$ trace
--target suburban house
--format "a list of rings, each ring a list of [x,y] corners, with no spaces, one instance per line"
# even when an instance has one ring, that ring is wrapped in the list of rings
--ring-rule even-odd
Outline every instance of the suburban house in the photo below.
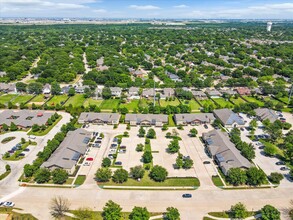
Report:
[[[47,95],[51,93],[51,85],[47,83],[43,86],[43,92],[42,90],[43,94]]]
[[[16,85],[14,84],[0,83],[0,92],[9,93],[16,94],[17,92]]]
[[[254,110],[256,113],[257,118],[262,121],[267,119],[272,123],[278,119],[278,117],[275,112],[276,111],[266,108],[258,108]]]
[[[180,77],[176,75],[167,71],[165,72],[170,79],[175,82],[181,82],[183,81],[179,78]]]
[[[126,114],[125,119],[125,123],[127,123],[131,125],[135,125],[150,126],[154,125],[155,126],[163,126],[163,124],[167,124],[168,122],[168,117],[167,115],[159,114]]]
[[[78,120],[78,123],[84,124],[85,123],[102,124],[119,124],[120,114],[116,113],[104,113],[86,112],[82,112]]]
[[[231,89],[222,89],[218,91],[221,92],[219,93],[230,95],[235,95],[237,92]]]
[[[3,77],[7,75],[7,73],[3,71],[0,71],[0,77]]]
[[[207,95],[202,91],[191,91],[194,97],[195,98],[199,100],[202,100],[207,98]]]
[[[68,94],[69,90],[71,87],[67,86],[65,86],[61,88],[61,94]]]
[[[9,126],[12,122],[17,126],[20,128],[28,128],[32,127],[32,125],[36,124],[40,126],[45,125],[50,117],[53,115],[53,112],[49,112],[38,110],[4,110],[4,111],[0,113],[0,127],[2,127],[4,123],[5,124]]]
[[[208,123],[208,124],[212,123],[215,119],[214,115],[211,113],[197,113],[195,114],[176,114],[175,113],[174,118],[176,125],[186,125],[190,124],[191,125],[204,124]]]
[[[86,85],[84,86],[79,86],[75,87],[75,92],[81,94],[83,94],[84,93],[86,88],[90,88],[90,87]]]
[[[42,167],[49,168],[47,169],[53,170],[59,168],[66,170],[69,174],[70,174],[74,173],[75,169],[75,167],[80,157],[86,153],[88,146],[88,144],[91,139],[92,133],[87,131],[83,129],[78,129],[73,131],[69,131],[64,139],[56,150],[47,161],[42,164]]]
[[[110,87],[111,92],[112,96],[119,97],[121,96],[122,90],[120,87]]]
[[[160,96],[161,99],[165,99],[170,97],[174,97],[175,95],[175,90],[172,88],[165,88],[164,87],[163,92]]]
[[[220,78],[222,81],[226,81],[231,78],[231,76],[221,75]]]
[[[211,98],[220,98],[222,95],[218,90],[212,89],[207,89],[206,92]]]
[[[128,98],[131,99],[140,99],[139,90],[139,88],[137,87],[130,87],[128,91]]]
[[[230,140],[228,134],[218,129],[205,133],[204,132],[202,137],[205,143],[207,152],[215,161],[217,163],[224,174],[227,175],[228,172],[230,168],[238,168],[247,169],[251,167],[252,167],[252,165],[246,158],[242,156],[240,152]]]
[[[148,98],[152,98],[156,93],[156,91],[152,88],[148,88],[150,89],[143,89],[142,94],[143,97]]]
[[[137,70],[131,73],[136,77],[141,78],[143,78],[145,74],[140,70]]]
[[[220,120],[221,124],[226,127],[228,128],[237,127],[243,127],[245,124],[244,120],[237,114],[232,111],[232,110],[226,108],[224,109],[217,109],[213,111],[215,117]]]
[[[95,90],[94,94],[94,98],[96,99],[100,99],[98,98],[102,99],[102,92],[104,88],[104,86],[102,85],[98,85]]]
[[[238,87],[234,90],[236,90],[238,94],[243,95],[250,95],[251,94],[251,90],[247,87]]]

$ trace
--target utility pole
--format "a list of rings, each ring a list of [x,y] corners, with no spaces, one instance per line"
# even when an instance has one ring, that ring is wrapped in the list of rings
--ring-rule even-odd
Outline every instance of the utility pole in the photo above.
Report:
[[[156,96],[155,89],[155,80],[154,83],[154,91],[153,100],[154,98],[153,103],[154,108],[155,106],[155,94]]]

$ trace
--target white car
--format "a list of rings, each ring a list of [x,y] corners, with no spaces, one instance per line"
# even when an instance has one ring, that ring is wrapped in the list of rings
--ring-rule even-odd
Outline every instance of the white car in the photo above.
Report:
[[[84,166],[90,166],[90,162],[86,161],[83,165]]]
[[[8,207],[14,207],[15,204],[12,202],[4,202],[3,206]]]

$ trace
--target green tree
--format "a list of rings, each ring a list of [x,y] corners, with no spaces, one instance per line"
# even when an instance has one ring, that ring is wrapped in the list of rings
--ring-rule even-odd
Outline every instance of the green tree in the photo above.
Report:
[[[143,162],[144,163],[150,163],[152,161],[153,157],[151,152],[149,151],[145,151],[142,156]]]
[[[151,177],[154,181],[158,182],[162,182],[167,178],[168,174],[167,170],[163,167],[158,165],[155,165],[151,170],[149,176],[150,174],[150,179]]]
[[[140,165],[133,167],[130,168],[130,176],[134,179],[139,179],[143,178],[145,172],[144,168]]]
[[[190,169],[193,165],[194,163],[192,159],[190,158],[184,158],[183,161],[183,166],[181,166],[185,169]]]
[[[55,82],[52,82],[51,87],[51,94],[54,95],[59,95],[61,93],[61,89],[59,83]]]
[[[105,182],[109,181],[110,177],[111,179],[112,171],[108,168],[99,168],[96,173],[96,177],[97,181],[101,182]]]
[[[248,213],[247,209],[244,204],[240,203],[238,203],[233,206],[231,206],[231,214],[233,218],[243,219],[247,217],[248,217],[249,214]]]
[[[49,170],[45,168],[42,168],[38,170],[35,175],[35,181],[38,183],[45,183],[49,181],[50,179],[51,174]]]
[[[122,208],[119,205],[115,203],[111,200],[109,200],[106,204],[103,209],[102,215],[104,220],[121,220],[122,215],[121,210],[122,212]]]
[[[178,169],[182,168],[183,164],[183,155],[179,152],[178,151],[178,155],[176,159],[176,166]]]
[[[274,207],[270,205],[265,205],[261,210],[261,219],[264,220],[278,220],[282,219],[280,217],[280,211]]]
[[[37,82],[31,82],[33,83],[29,83],[28,86],[28,92],[31,94],[40,94],[42,93],[43,85],[41,83]]]
[[[113,96],[112,95],[111,91],[109,87],[104,87],[102,91],[102,95],[103,99],[109,99]]]
[[[56,184],[61,184],[65,183],[68,178],[68,174],[65,170],[61,169],[55,169],[52,173],[52,179],[55,185]]]
[[[150,128],[147,133],[146,137],[152,139],[156,138],[156,133],[154,129]]]
[[[40,126],[37,124],[33,124],[32,127],[32,131],[35,132],[39,131],[40,130]]]
[[[10,131],[14,131],[18,130],[18,127],[14,124],[16,123],[11,122],[10,127]]]
[[[29,164],[25,164],[24,169],[24,173],[25,177],[30,177],[34,174],[35,170],[35,167],[34,166]]]
[[[102,163],[102,167],[110,167],[111,165],[111,161],[108,157],[104,157],[106,158],[103,158]]]
[[[190,131],[190,136],[192,137],[196,137],[196,136],[198,133],[198,131],[194,128],[193,127]]]
[[[165,219],[168,220],[180,220],[180,214],[177,208],[171,207],[169,207],[165,210],[167,211],[165,215]]]
[[[277,151],[275,146],[271,144],[267,144],[264,148],[264,153],[269,156],[272,156],[276,155]]]
[[[68,96],[74,96],[75,94],[75,90],[72,86],[71,88],[69,88],[68,92]]]
[[[128,174],[127,170],[120,168],[122,169],[117,169],[114,173],[112,177],[112,180],[117,183],[122,183],[127,181],[128,179]]]
[[[2,128],[4,131],[8,131],[9,130],[9,126],[6,124],[2,124]]]
[[[137,144],[136,151],[138,152],[142,152],[144,148],[144,145],[142,144]]]
[[[255,167],[252,167],[248,169],[246,173],[247,173],[247,183],[250,185],[259,185],[263,184],[266,180],[266,176],[264,172],[261,170]]]
[[[271,182],[275,184],[279,184],[282,179],[284,178],[282,174],[281,173],[273,172],[268,176],[270,177],[268,177]]]
[[[145,135],[145,129],[142,127],[140,127],[138,136],[140,137],[144,137]]]
[[[146,207],[134,207],[132,211],[129,216],[129,219],[132,220],[148,220],[150,218],[150,214]]]
[[[240,168],[230,168],[227,174],[227,181],[231,184],[232,184],[236,186],[241,185],[246,183],[247,179],[246,172]]]
[[[22,92],[26,92],[27,88],[27,84],[26,84],[22,82],[18,82],[17,81],[16,86],[17,91],[21,93]]]
[[[180,149],[179,142],[177,139],[173,139],[175,140],[172,140],[168,146],[168,152],[173,153],[177,153],[179,150]]]

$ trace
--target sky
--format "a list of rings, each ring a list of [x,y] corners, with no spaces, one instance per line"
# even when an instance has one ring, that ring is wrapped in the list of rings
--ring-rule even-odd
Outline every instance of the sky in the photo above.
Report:
[[[0,17],[56,17],[71,18],[75,17],[102,18],[136,18],[159,19],[169,18],[180,19],[269,19],[293,19],[293,0],[0,0]]]

